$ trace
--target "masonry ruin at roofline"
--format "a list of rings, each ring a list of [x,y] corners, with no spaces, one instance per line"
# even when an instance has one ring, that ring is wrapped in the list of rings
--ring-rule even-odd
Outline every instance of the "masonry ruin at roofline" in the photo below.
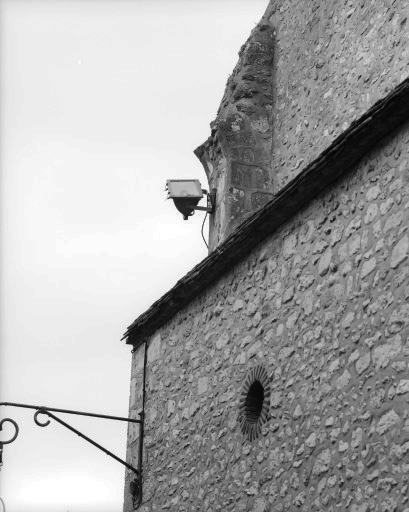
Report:
[[[128,340],[136,340],[132,363],[130,410],[132,416],[145,407],[142,511],[234,511],[273,512],[294,511],[409,512],[409,110],[407,71],[409,60],[408,4],[402,0],[353,3],[339,0],[302,2],[271,1],[264,16],[245,45],[228,86],[209,140],[196,151],[206,170],[211,185],[218,188],[219,216],[214,218],[210,235],[213,250],[197,272],[187,276],[196,293],[183,302],[183,287],[163,297],[149,315],[142,315],[126,333]],[[233,258],[235,235],[252,231],[263,230],[232,264],[224,267],[217,258],[220,253]],[[270,231],[259,223],[274,204],[281,205],[286,212]],[[134,466],[138,461],[138,430],[129,427],[127,457]],[[222,269],[202,286],[194,285],[201,269],[213,262]],[[325,163],[337,170],[337,179],[310,188],[309,178],[325,179]],[[126,474],[124,512],[135,510]],[[305,190],[309,195],[297,211],[293,201]],[[272,194],[272,203],[251,201],[261,193]],[[345,156],[361,145],[360,161]],[[145,401],[142,396],[144,370],[146,378]]]
[[[273,197],[274,187],[274,175],[271,165],[272,125],[271,121],[273,96],[272,76],[274,57],[274,30],[270,24],[261,23],[240,51],[240,59],[227,84],[225,93],[215,121],[211,125],[212,133],[206,142],[194,151],[204,167],[208,180],[210,190],[216,189],[216,209],[210,220],[209,252],[218,246],[247,216],[263,207]]]

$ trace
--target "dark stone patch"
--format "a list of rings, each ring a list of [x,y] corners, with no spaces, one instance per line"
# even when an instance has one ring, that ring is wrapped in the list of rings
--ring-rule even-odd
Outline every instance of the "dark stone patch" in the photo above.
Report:
[[[272,193],[262,192],[253,192],[251,196],[251,202],[252,208],[253,210],[257,210],[261,208],[269,201],[274,197]]]

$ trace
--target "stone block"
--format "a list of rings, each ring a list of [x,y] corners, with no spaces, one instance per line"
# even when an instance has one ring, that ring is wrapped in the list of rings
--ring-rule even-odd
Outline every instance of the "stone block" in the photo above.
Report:
[[[396,268],[408,257],[409,251],[409,238],[406,234],[395,246],[392,251],[390,263],[391,268]]]
[[[208,377],[200,377],[198,380],[198,394],[201,395],[207,392],[208,388],[208,384],[209,380]]]
[[[370,356],[370,352],[367,352],[359,358],[356,363],[356,369],[358,374],[360,374],[364,372],[369,367],[371,358]]]
[[[148,345],[147,358],[148,363],[150,363],[154,361],[159,358],[161,349],[161,337],[160,333],[157,333],[151,340]]]
[[[314,463],[313,470],[313,474],[318,476],[319,475],[323,474],[329,471],[331,460],[331,453],[329,449],[325,449],[318,455]]]
[[[401,420],[398,414],[397,414],[393,409],[383,414],[379,420],[377,425],[376,430],[378,434],[383,434],[391,428],[399,423]]]
[[[321,257],[318,263],[318,271],[321,276],[325,275],[328,271],[330,267],[332,256],[332,251],[329,247]]]

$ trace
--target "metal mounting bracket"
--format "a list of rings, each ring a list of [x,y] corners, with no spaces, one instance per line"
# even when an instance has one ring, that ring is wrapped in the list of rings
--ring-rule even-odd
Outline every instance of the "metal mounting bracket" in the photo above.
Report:
[[[47,427],[50,423],[50,419],[40,419],[39,416],[43,415],[54,420],[91,444],[124,466],[135,474],[135,478],[131,483],[134,506],[139,506],[142,499],[142,457],[139,457],[138,468],[134,467],[111,452],[54,414],[52,413],[56,412],[66,414],[76,415],[139,424],[140,431],[139,438],[139,442],[143,443],[143,430],[144,416],[143,412],[139,413],[139,419],[129,418],[100,414],[50,407],[9,402],[0,402],[0,406],[8,406],[35,410],[34,417],[34,422],[41,427]],[[12,443],[17,437],[19,432],[19,427],[13,419],[5,418],[0,421],[0,432],[3,428],[3,424],[10,423],[14,426],[15,431],[11,438],[5,441],[0,441],[0,467],[3,463],[2,459],[3,445]],[[140,454],[143,447],[140,445]]]
[[[207,200],[207,206],[205,207],[200,206],[196,206],[195,205],[194,210],[205,211],[210,214],[213,214],[215,209],[216,199],[216,189],[211,189],[213,190],[209,193],[207,190],[203,189],[202,190],[203,193],[206,194]]]

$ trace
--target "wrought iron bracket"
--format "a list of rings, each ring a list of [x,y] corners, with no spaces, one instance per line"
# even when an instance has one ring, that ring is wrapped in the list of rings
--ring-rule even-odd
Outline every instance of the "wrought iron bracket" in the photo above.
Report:
[[[207,206],[205,207],[200,206],[196,206],[195,205],[194,210],[204,211],[210,214],[213,214],[215,210],[216,204],[216,189],[212,189],[210,193],[206,190],[202,188],[202,192],[206,195],[207,199]]]
[[[138,424],[140,429],[139,435],[140,443],[142,442],[144,417],[143,412],[138,413],[140,419],[129,418],[72,410],[50,407],[9,402],[0,402],[0,406],[8,406],[27,409],[32,409],[36,411],[34,414],[34,422],[41,427],[47,427],[50,423],[50,419],[41,418],[41,414],[54,420],[63,426],[100,450],[124,466],[135,474],[135,478],[131,483],[134,504],[140,505],[142,497],[142,457],[139,457],[138,464],[138,469],[120,458],[107,449],[54,414],[55,412],[59,413],[97,418]],[[15,431],[11,438],[5,441],[0,441],[0,467],[2,464],[3,445],[12,443],[17,438],[19,431],[19,427],[13,419],[5,418],[0,421],[0,431],[3,430],[3,424],[10,423],[14,426]],[[140,451],[143,449],[141,445]]]

